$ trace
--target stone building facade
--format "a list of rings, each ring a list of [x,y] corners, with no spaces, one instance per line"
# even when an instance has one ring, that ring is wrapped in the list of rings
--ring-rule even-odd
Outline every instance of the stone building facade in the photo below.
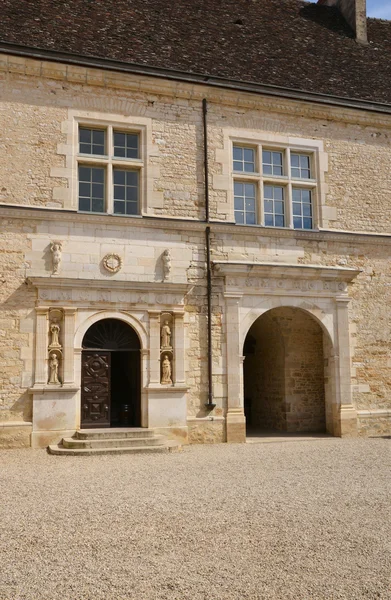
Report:
[[[325,431],[337,436],[390,434],[391,417],[391,354],[390,319],[391,289],[391,106],[377,110],[334,102],[322,104],[308,98],[271,97],[265,94],[113,70],[4,51],[0,56],[0,211],[2,222],[0,241],[1,316],[0,325],[0,447],[44,447],[93,424],[150,427],[182,442],[245,442],[247,427],[290,431]],[[211,332],[208,328],[208,288],[206,228],[209,232],[211,271]],[[103,402],[94,384],[94,376],[106,387]],[[205,157],[207,161],[209,220],[206,213]],[[110,362],[111,376],[104,375],[105,361]]]

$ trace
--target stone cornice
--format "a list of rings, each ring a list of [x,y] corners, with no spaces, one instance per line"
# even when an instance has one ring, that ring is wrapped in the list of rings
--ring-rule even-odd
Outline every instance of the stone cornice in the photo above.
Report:
[[[144,75],[138,72],[127,72],[107,66],[103,68],[98,65],[82,66],[55,59],[45,60],[24,56],[22,52],[7,53],[4,48],[0,48],[0,71],[27,76],[44,78],[84,85],[88,85],[127,90],[131,92],[143,92],[200,102],[206,97],[210,103],[245,108],[318,119],[331,119],[343,122],[389,128],[391,124],[388,105],[379,105],[379,112],[374,112],[370,102],[367,109],[364,102],[352,101],[350,107],[348,99],[331,97],[327,100],[308,93],[291,90],[289,94],[277,89],[272,93],[261,87],[242,84],[238,89],[223,80],[219,81],[209,77],[207,85],[203,80],[193,80],[190,74],[186,77],[170,77],[170,73]]]
[[[9,219],[20,219],[30,223],[35,220],[40,221],[44,220],[72,224],[77,218],[77,223],[92,224],[105,226],[126,227],[135,227],[173,231],[194,231],[203,232],[208,223],[203,221],[165,217],[125,217],[109,215],[98,215],[82,213],[75,211],[13,205],[0,205],[0,218]],[[376,244],[380,245],[391,244],[391,233],[379,233],[337,230],[322,230],[303,231],[279,228],[267,228],[260,226],[243,226],[217,221],[212,221],[207,225],[211,226],[212,234],[217,235],[229,233],[244,236],[264,238],[286,238],[294,240],[313,241],[331,241],[356,244]]]
[[[181,294],[185,295],[190,290],[190,284],[185,283],[165,282],[158,282],[154,281],[146,282],[123,280],[106,280],[82,278],[69,278],[54,276],[45,277],[43,276],[30,276],[27,280],[30,284],[39,289],[44,289],[53,288],[57,289],[100,290],[109,288],[116,290],[123,290],[135,292],[146,293],[152,290],[157,293],[161,294],[166,293]]]
[[[260,277],[282,279],[287,278],[296,278],[317,279],[350,282],[362,271],[356,269],[332,266],[312,265],[284,264],[267,262],[261,263],[234,261],[213,261],[213,267],[216,274],[224,276],[240,276],[248,278],[253,276]]]

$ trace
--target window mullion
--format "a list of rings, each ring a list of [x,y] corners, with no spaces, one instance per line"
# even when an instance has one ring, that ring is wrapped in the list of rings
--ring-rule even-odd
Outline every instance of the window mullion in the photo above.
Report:
[[[113,127],[110,125],[107,130],[108,159],[107,172],[107,179],[106,196],[107,200],[106,205],[106,209],[109,214],[113,214],[114,210],[114,203],[113,199],[114,195],[113,184],[113,169],[112,160],[114,152],[113,143]]]

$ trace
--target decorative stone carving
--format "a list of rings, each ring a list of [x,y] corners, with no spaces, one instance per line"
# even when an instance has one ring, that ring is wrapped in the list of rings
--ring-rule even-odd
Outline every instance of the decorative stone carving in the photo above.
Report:
[[[49,346],[49,348],[61,348],[61,343],[60,345],[59,339],[60,327],[57,322],[54,321],[50,326],[51,338],[51,342]]]
[[[170,277],[171,271],[172,269],[171,254],[169,249],[166,249],[163,254],[162,256],[163,266],[163,281],[167,281]]]
[[[48,383],[51,384],[58,384],[60,383],[59,376],[59,366],[60,364],[58,355],[54,352],[53,351],[50,355],[49,360],[49,366],[50,374]]]
[[[167,348],[171,349],[171,329],[169,326],[169,322],[166,320],[163,325],[161,329],[161,348],[163,349]]]
[[[105,269],[111,273],[115,274],[115,273],[119,272],[122,267],[122,259],[118,254],[112,253],[108,253],[110,254],[105,255],[102,261],[103,266]]]
[[[61,264],[62,258],[62,242],[58,241],[52,241],[51,244],[50,249],[52,253],[53,268],[52,273],[54,275],[58,275],[60,271]]]
[[[172,380],[171,376],[172,374],[171,363],[169,358],[167,354],[164,357],[162,365],[162,371],[161,384],[172,384]]]

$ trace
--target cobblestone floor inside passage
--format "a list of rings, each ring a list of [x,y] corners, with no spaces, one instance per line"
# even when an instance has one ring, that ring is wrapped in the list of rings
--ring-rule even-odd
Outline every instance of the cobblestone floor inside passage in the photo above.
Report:
[[[346,440],[326,438],[319,440],[263,444],[192,446],[177,454],[124,456],[58,457],[47,455],[45,451],[15,450],[0,452],[0,600],[206,600],[279,599],[284,600],[389,599],[391,566],[390,487],[391,443],[388,439]]]

